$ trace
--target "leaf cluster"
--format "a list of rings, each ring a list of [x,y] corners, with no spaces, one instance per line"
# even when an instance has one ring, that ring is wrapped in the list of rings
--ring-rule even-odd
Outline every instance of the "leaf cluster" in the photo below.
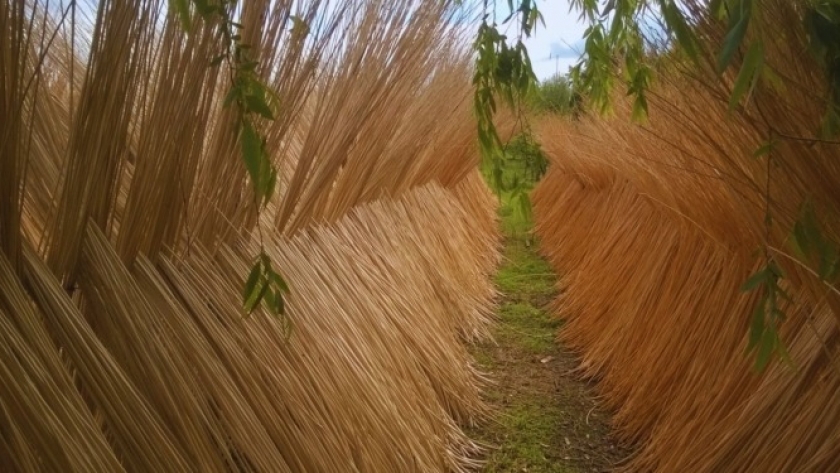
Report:
[[[627,84],[628,92],[634,99],[632,112],[635,120],[645,118],[648,109],[646,93],[653,79],[653,70],[646,60],[646,52],[644,38],[641,28],[641,19],[649,10],[648,2],[639,0],[611,0],[602,5],[596,0],[573,0],[572,6],[579,9],[583,18],[588,19],[589,25],[584,33],[584,48],[585,58],[572,68],[570,75],[574,88],[587,97],[591,106],[601,113],[609,112],[611,103],[610,99],[616,78],[621,77]],[[682,35],[689,30],[684,24],[684,19],[679,11],[666,0],[655,0],[667,8],[669,17],[673,17]]]
[[[502,151],[504,146],[494,122],[494,117],[497,111],[497,99],[501,99],[505,104],[515,111],[520,111],[524,101],[536,86],[537,82],[524,40],[532,35],[542,18],[534,0],[521,0],[515,9],[513,0],[508,0],[509,15],[501,25],[492,20],[486,2],[484,14],[473,44],[476,56],[473,80],[474,90],[474,110],[476,115],[479,145],[485,165],[491,169],[492,183],[497,188],[501,188],[502,162],[504,158]],[[515,41],[511,42],[507,35],[501,33],[500,29],[505,25],[515,25],[519,31]]]
[[[517,169],[521,172],[514,174],[514,181],[510,183],[509,187],[502,190],[513,190],[520,187],[531,187],[547,172],[548,161],[539,144],[530,133],[524,132],[519,134],[510,141],[504,150],[505,159],[513,165],[507,167]]]
[[[791,246],[798,257],[811,268],[816,268],[816,274],[821,280],[830,284],[835,284],[840,276],[840,248],[837,243],[827,236],[823,230],[813,206],[810,202],[806,202],[802,207],[799,217],[795,223],[790,238]]]
[[[290,290],[286,282],[282,277],[272,266],[271,258],[263,251],[256,257],[248,277],[244,285],[242,294],[243,300],[243,309],[246,314],[251,314],[262,301],[268,310],[274,314],[285,314],[285,308],[284,295],[288,294]]]
[[[745,292],[754,291],[760,291],[760,299],[754,310],[751,318],[747,350],[748,354],[755,352],[755,369],[760,372],[767,367],[774,353],[778,353],[783,360],[791,362],[787,352],[779,336],[778,328],[786,318],[786,314],[780,307],[780,300],[793,301],[780,285],[780,281],[784,278],[784,274],[775,260],[769,257],[764,266],[749,278],[740,289]]]
[[[762,79],[771,85],[778,84],[780,79],[765,65],[765,38],[772,38],[777,32],[764,30],[756,19],[762,0],[710,0],[703,10],[689,10],[678,0],[573,0],[572,5],[590,25],[585,32],[584,58],[572,69],[571,77],[575,88],[585,95],[596,110],[606,113],[610,108],[610,94],[618,76],[626,83],[628,94],[633,97],[633,117],[642,120],[647,114],[646,92],[654,79],[647,57],[647,45],[641,27],[653,17],[663,30],[665,44],[672,46],[672,52],[681,54],[696,64],[702,48],[694,26],[700,15],[725,24],[725,33],[715,59],[715,70],[722,76],[730,67],[737,66],[737,74],[729,99],[731,110],[750,99],[753,91]],[[808,49],[824,68],[828,86],[825,112],[822,125],[822,136],[833,136],[840,132],[840,0],[809,0],[802,19],[808,38]],[[740,64],[735,63],[740,56]]]

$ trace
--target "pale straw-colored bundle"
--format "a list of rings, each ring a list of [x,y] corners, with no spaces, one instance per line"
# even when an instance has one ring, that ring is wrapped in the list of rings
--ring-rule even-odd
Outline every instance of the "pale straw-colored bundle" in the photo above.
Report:
[[[495,294],[489,278],[499,259],[494,200],[480,179],[470,107],[469,56],[463,44],[463,21],[471,10],[445,2],[245,2],[237,14],[246,41],[258,52],[260,77],[277,93],[277,120],[263,124],[269,154],[280,171],[279,192],[259,216],[239,153],[234,112],[221,106],[229,84],[225,66],[209,67],[219,48],[213,27],[197,18],[187,35],[161,0],[51,5],[5,0],[0,5],[0,123],[3,136],[0,162],[0,379],[6,388],[0,396],[0,469],[7,471],[202,471],[330,472],[463,471],[475,468],[478,448],[460,429],[487,414],[478,392],[483,382],[463,344],[470,338],[485,336]],[[282,321],[260,311],[245,319],[241,310],[242,286],[260,238],[291,287],[286,310],[293,327],[290,337]]]

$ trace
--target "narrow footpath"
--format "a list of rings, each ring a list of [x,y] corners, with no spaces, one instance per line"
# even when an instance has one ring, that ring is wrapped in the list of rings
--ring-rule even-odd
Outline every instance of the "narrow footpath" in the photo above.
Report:
[[[557,334],[563,324],[547,311],[549,303],[557,296],[556,276],[549,264],[536,253],[538,243],[530,233],[531,222],[515,217],[508,206],[503,205],[500,212],[505,234],[505,260],[496,277],[496,283],[502,293],[494,336],[495,342],[479,344],[472,350],[482,369],[490,374],[495,383],[486,390],[486,399],[496,410],[494,419],[471,432],[472,437],[490,446],[485,472],[534,472],[570,473],[607,471],[625,455],[609,437],[608,417],[595,406],[593,387],[576,377],[573,371],[576,364],[574,356],[557,343]]]

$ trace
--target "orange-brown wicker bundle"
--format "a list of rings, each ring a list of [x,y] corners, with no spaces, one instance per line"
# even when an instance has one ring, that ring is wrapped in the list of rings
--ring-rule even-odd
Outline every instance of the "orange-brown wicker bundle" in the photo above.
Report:
[[[618,98],[615,118],[584,117],[578,122],[550,118],[540,124],[540,137],[553,165],[534,193],[535,215],[545,254],[560,272],[564,291],[556,307],[568,322],[560,335],[581,353],[582,373],[598,378],[605,404],[614,410],[617,435],[639,450],[625,467],[632,471],[835,471],[840,461],[840,411],[838,357],[838,292],[817,279],[790,248],[789,235],[806,200],[816,208],[827,237],[837,241],[840,210],[838,146],[783,137],[813,137],[825,105],[814,91],[824,90],[823,70],[801,50],[806,39],[798,21],[799,3],[765,2],[756,19],[766,31],[785,32],[766,39],[767,67],[780,76],[783,86],[765,83],[756,89],[748,107],[728,112],[728,98],[733,76],[719,82],[712,68],[700,66],[700,73],[682,74],[679,67],[663,68],[650,95],[650,120],[640,125],[630,123],[629,103]],[[753,360],[745,354],[750,321],[759,297],[739,288],[761,265],[760,256],[764,243],[787,274],[783,285],[793,298],[781,306],[788,316],[779,333],[791,355],[792,367],[777,361],[762,375],[752,370]],[[771,154],[772,166],[752,155],[767,139],[770,126],[778,141]],[[772,220],[770,227],[764,222],[768,201]],[[713,25],[708,27],[707,39],[716,37]],[[714,58],[711,39],[706,56]]]

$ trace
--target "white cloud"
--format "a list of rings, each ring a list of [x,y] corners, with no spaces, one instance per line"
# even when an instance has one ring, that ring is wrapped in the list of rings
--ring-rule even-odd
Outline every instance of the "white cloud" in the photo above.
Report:
[[[586,26],[579,21],[579,13],[575,11],[569,11],[569,0],[544,0],[537,3],[545,21],[545,26],[539,25],[535,35],[527,40],[526,43],[535,73],[540,80],[548,79],[556,73],[566,73],[568,68],[577,63],[583,49],[582,36]]]
[[[542,81],[551,77],[558,73],[566,73],[570,67],[577,63],[583,51],[583,34],[586,28],[585,24],[579,20],[579,14],[578,10],[570,11],[569,0],[536,0],[537,5],[543,16],[546,25],[540,23],[532,37],[525,40],[534,71],[538,79]],[[501,23],[509,14],[508,2],[504,0],[495,0],[495,20]],[[513,36],[517,30],[515,21],[500,27],[501,33]],[[514,8],[519,4],[519,0],[513,0]]]

